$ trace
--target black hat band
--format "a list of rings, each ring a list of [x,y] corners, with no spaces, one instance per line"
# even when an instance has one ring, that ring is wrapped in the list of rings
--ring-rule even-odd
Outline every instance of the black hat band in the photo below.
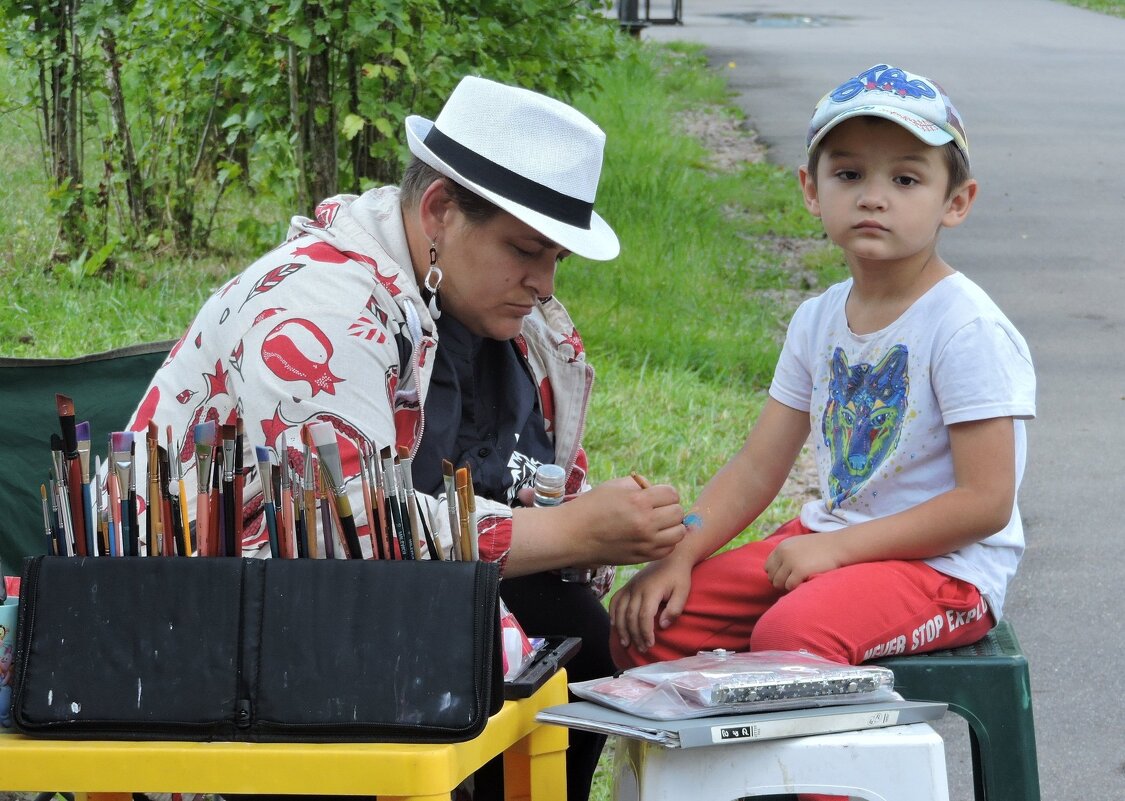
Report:
[[[425,145],[434,153],[458,173],[482,187],[541,214],[575,227],[589,230],[593,211],[593,203],[588,203],[560,192],[516,173],[469,149],[445,135],[433,126],[424,138]]]

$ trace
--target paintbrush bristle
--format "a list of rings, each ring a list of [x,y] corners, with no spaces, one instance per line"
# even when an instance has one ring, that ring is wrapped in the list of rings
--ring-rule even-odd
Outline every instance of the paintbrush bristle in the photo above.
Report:
[[[216,441],[217,427],[213,421],[207,421],[207,422],[196,424],[193,430],[194,438],[197,448],[200,446],[213,447]]]
[[[309,425],[308,428],[314,445],[318,447],[323,447],[333,445],[338,445],[335,430],[330,422],[317,422]]]
[[[263,446],[255,446],[255,453],[257,462],[262,463],[272,463],[271,455],[269,449]]]
[[[397,454],[400,460],[410,459],[410,451],[409,447],[402,445],[397,445]]]
[[[78,422],[76,426],[76,436],[79,443],[85,443],[88,448],[91,439],[90,432],[91,427],[89,421]]]
[[[131,450],[134,442],[134,437],[132,432],[113,432],[111,435],[111,449],[116,453],[126,453]]]
[[[75,415],[75,410],[73,400],[68,396],[60,394],[56,394],[56,402],[57,412],[60,417]]]
[[[442,470],[443,476],[448,477],[453,477],[455,473],[454,468],[452,462],[446,459],[442,459]]]
[[[390,446],[386,446],[381,448],[379,454],[381,460],[387,460],[392,458],[392,452]]]

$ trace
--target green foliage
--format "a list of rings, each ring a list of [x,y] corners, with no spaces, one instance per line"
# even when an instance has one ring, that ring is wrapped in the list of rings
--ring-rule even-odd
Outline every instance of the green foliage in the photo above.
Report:
[[[433,117],[458,79],[472,73],[545,91],[565,99],[597,84],[601,68],[616,52],[618,37],[602,0],[557,3],[550,0],[291,0],[285,3],[251,0],[236,4],[205,0],[74,0],[52,3],[0,0],[0,34],[19,79],[0,111],[39,106],[43,122],[52,119],[53,94],[45,100],[40,88],[61,75],[59,98],[75,97],[81,109],[81,129],[76,133],[83,164],[97,182],[84,187],[78,180],[52,188],[50,212],[58,218],[80,218],[73,232],[77,252],[116,240],[130,248],[172,245],[182,254],[206,249],[217,219],[242,213],[229,192],[238,184],[254,195],[265,194],[308,214],[317,198],[305,198],[304,183],[358,192],[375,183],[396,181],[405,157],[403,123],[408,113]],[[130,147],[139,166],[140,185],[130,186],[127,163]],[[63,7],[75,9],[72,31],[60,33]],[[120,65],[120,94],[105,77],[114,61]],[[55,141],[43,141],[45,165],[57,157]],[[113,100],[120,95],[124,127],[110,115]],[[134,214],[133,195],[144,195]],[[328,158],[301,160],[327,151]]]

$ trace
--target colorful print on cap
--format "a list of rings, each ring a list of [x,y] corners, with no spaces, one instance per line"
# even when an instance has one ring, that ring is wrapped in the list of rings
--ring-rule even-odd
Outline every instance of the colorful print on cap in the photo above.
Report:
[[[885,64],[878,64],[843,82],[819,101],[810,122],[807,139],[807,151],[811,151],[831,129],[843,121],[858,116],[876,116],[890,120],[906,128],[921,140],[933,146],[940,146],[953,141],[968,159],[967,139],[960,116],[948,97],[937,83],[928,79]]]

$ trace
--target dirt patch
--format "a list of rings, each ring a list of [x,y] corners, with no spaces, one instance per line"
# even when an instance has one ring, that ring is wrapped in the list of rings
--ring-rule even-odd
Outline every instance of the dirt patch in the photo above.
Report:
[[[700,141],[709,153],[708,163],[716,172],[733,172],[745,163],[759,163],[765,160],[766,147],[757,139],[757,133],[750,128],[744,120],[737,119],[721,109],[710,107],[702,107],[682,112],[678,115],[679,125],[685,133]]]

